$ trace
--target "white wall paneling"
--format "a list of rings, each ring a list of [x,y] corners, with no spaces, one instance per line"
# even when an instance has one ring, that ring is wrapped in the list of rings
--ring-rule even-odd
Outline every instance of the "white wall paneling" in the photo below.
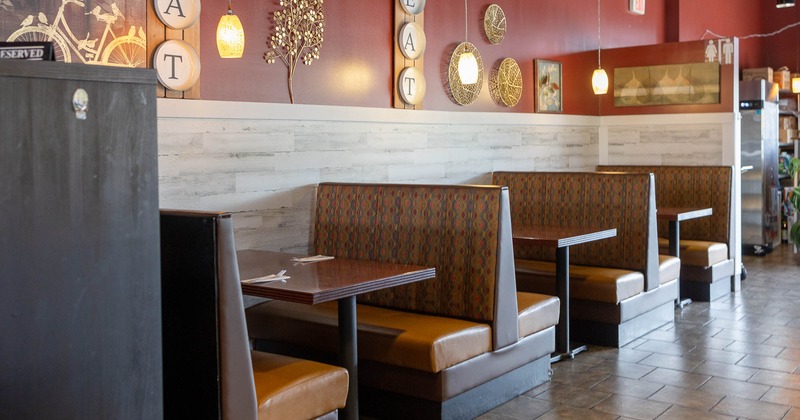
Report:
[[[675,129],[675,116],[657,121],[639,117],[595,117],[554,114],[526,114],[453,112],[301,105],[159,99],[158,107],[160,207],[233,211],[237,247],[308,253],[315,187],[323,181],[441,183],[489,183],[492,170],[593,170],[605,155],[611,164],[623,159],[637,160],[637,156],[660,155],[660,162],[672,162],[681,158],[659,143],[659,139],[688,148],[699,135],[706,136],[709,144],[690,146],[715,164],[721,164],[721,115],[687,116],[692,122],[683,131]],[[601,133],[608,132],[603,145]]]

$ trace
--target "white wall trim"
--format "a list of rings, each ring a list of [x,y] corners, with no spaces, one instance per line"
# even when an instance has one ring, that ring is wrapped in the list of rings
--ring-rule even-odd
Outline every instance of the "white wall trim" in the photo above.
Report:
[[[598,117],[560,114],[524,113],[464,112],[420,110],[413,111],[400,109],[294,104],[171,99],[159,98],[157,103],[159,118],[237,119],[258,119],[312,121],[324,121],[425,124],[495,125],[585,126],[601,127],[655,125],[730,124],[734,113],[653,114]]]
[[[600,125],[600,117],[557,114],[523,113],[464,112],[392,109],[319,105],[287,104],[173,99],[159,98],[157,104],[159,118],[237,119],[264,119],[277,120],[386,123],[403,124],[495,125],[580,126],[595,127]]]
[[[617,126],[669,125],[717,124],[731,124],[734,118],[734,112],[728,113],[699,113],[677,114],[649,114],[639,115],[607,116],[601,117],[601,125],[610,127]]]

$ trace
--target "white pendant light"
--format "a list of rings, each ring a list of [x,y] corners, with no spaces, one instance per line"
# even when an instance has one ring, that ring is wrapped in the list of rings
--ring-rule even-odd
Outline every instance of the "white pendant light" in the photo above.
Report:
[[[477,83],[478,77],[478,64],[475,55],[471,52],[465,52],[460,55],[458,65],[458,73],[462,84],[468,85]]]
[[[216,38],[218,52],[221,58],[241,58],[244,50],[245,38],[241,22],[237,16],[232,11],[231,5],[229,0],[228,10],[226,14],[221,17],[217,27]]]
[[[478,63],[474,54],[470,51],[466,51],[459,56],[458,67],[458,73],[461,83],[465,85],[468,85],[477,83],[479,74]],[[467,0],[465,0],[465,42],[467,42],[467,37],[468,33],[467,29],[468,25],[467,8]]]
[[[596,95],[606,94],[608,90],[609,85],[609,81],[608,76],[605,70],[601,68],[597,68],[599,69],[594,70],[592,77],[592,86],[593,90]]]
[[[598,32],[598,68],[593,72],[592,79],[592,87],[594,94],[599,95],[607,93],[609,85],[608,75],[601,65],[600,52],[601,46],[600,39],[600,0],[597,0],[597,10],[598,26],[597,24]]]

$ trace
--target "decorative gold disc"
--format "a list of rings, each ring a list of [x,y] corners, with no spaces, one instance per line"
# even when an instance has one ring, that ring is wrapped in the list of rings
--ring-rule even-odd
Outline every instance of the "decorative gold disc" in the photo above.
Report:
[[[493,44],[499,44],[504,38],[507,28],[506,18],[502,9],[496,4],[491,4],[487,9],[484,16],[484,30],[488,40]]]
[[[451,94],[453,99],[457,104],[464,105],[468,105],[474,102],[478,97],[482,88],[484,75],[483,61],[479,52],[475,46],[468,42],[463,42],[456,47],[451,56],[448,72],[448,80]],[[478,75],[477,82],[473,84],[463,84],[459,76],[458,67],[458,62],[462,53],[472,52],[478,64]]]
[[[498,103],[510,107],[517,105],[521,98],[523,83],[520,68],[515,60],[511,58],[505,58],[491,76],[490,91],[492,98]]]

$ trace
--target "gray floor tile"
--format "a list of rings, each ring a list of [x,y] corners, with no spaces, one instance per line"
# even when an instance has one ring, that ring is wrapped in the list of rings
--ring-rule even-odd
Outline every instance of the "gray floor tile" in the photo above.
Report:
[[[539,420],[567,420],[571,419],[580,420],[612,420],[619,419],[617,415],[605,413],[594,410],[578,408],[566,406],[559,406],[539,417],[536,418]]]
[[[773,346],[765,344],[742,341],[734,341],[731,345],[727,346],[724,350],[739,352],[751,355],[765,356],[774,357],[781,353],[784,349],[783,347]]]
[[[731,379],[742,381],[746,381],[758,372],[758,369],[721,363],[711,361],[707,361],[696,368],[691,372],[709,375],[716,377]]]
[[[799,362],[791,360],[777,358],[775,357],[769,357],[753,355],[748,355],[738,362],[736,365],[767,370],[779,371],[789,373],[793,372],[800,364]]]
[[[748,382],[752,383],[769,385],[792,389],[800,390],[800,375],[773,371],[760,370]]]
[[[479,420],[580,419],[659,419],[725,419],[740,418],[800,420],[800,304],[799,260],[779,248],[764,257],[743,257],[749,273],[741,291],[727,295],[713,302],[696,302],[675,311],[675,322],[663,325],[619,349],[590,345],[588,351],[580,354],[574,359],[553,364],[552,380],[480,416]]]
[[[780,420],[789,411],[790,407],[778,404],[756,401],[730,396],[722,400],[717,406],[712,409],[713,412],[756,420]]]
[[[759,344],[767,340],[772,335],[750,330],[725,328],[714,336],[714,337],[722,339],[730,339],[739,342]]]
[[[595,385],[590,389],[597,391],[605,392],[614,394],[618,394],[645,399],[649,397],[666,385],[616,376],[612,376]]]
[[[610,375],[635,379],[638,379],[651,372],[656,367],[641,364],[616,361],[607,361],[592,368],[592,371],[604,372]]]
[[[649,398],[651,400],[664,402],[689,408],[707,411],[712,408],[722,400],[723,395],[716,394],[690,389],[671,386],[667,385]]]
[[[685,420],[689,419],[694,420],[734,420],[736,417],[699,410],[686,408],[680,406],[674,405],[658,418],[658,420]]]
[[[654,401],[646,400],[620,395],[614,395],[594,407],[594,410],[616,415],[628,417],[636,419],[654,419],[665,412],[670,408],[671,404]]]
[[[702,374],[691,373],[669,369],[658,368],[642,378],[642,380],[652,382],[668,385],[679,386],[695,389],[699,387],[711,379],[711,376]]]
[[[535,418],[546,413],[554,408],[555,404],[549,401],[532,398],[525,396],[521,396],[501,405],[479,417],[480,420],[499,419],[512,419],[519,420]],[[504,416],[502,417],[494,417],[496,416]]]
[[[638,363],[655,367],[660,367],[670,369],[686,371],[691,371],[703,363],[703,360],[690,359],[688,356],[684,357],[655,353]]]
[[[648,356],[652,354],[652,352],[645,351],[625,348],[612,348],[590,347],[590,352],[606,359],[610,359],[627,362],[636,363]]]
[[[588,388],[610,376],[608,373],[596,371],[567,371],[563,369],[554,370],[552,381],[557,383],[574,386]]]
[[[534,398],[550,401],[559,404],[568,405],[572,407],[585,408],[591,408],[595,406],[612,395],[611,393],[604,392],[588,389],[590,390],[567,385],[556,385],[538,395]]]
[[[800,349],[800,338],[796,337],[792,337],[780,335],[773,335],[765,341],[764,344],[773,345],[781,347],[785,347],[794,348]]]
[[[800,420],[800,408],[794,407],[789,411],[789,413],[784,416],[782,420]]]
[[[730,364],[734,364],[736,363],[747,355],[746,353],[742,353],[730,351],[713,349],[703,348],[698,347],[685,355],[694,359],[699,359],[721,363]]]
[[[649,340],[635,347],[636,350],[651,351],[655,353],[672,355],[675,356],[682,356],[696,347],[693,345],[687,348],[679,344],[652,340]]]
[[[769,390],[769,386],[722,378],[715,378],[711,379],[700,387],[698,389],[702,391],[729,396],[734,396],[754,400],[758,400]]]
[[[800,391],[798,390],[787,389],[778,387],[772,387],[761,399],[761,401],[769,402],[796,407],[800,407]]]
[[[781,359],[791,360],[796,362],[800,365],[800,348],[792,347],[788,347],[776,356]]]

